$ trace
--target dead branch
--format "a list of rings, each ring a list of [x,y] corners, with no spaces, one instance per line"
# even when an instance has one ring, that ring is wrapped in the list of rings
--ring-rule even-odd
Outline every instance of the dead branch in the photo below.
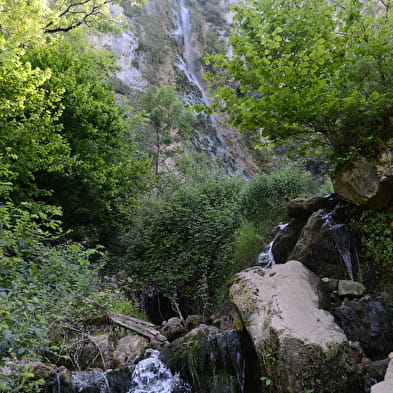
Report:
[[[135,318],[125,315],[116,313],[112,311],[98,303],[79,294],[73,293],[73,297],[74,296],[90,304],[104,312],[105,312],[109,319],[115,324],[122,327],[135,332],[149,339],[153,344],[160,345],[166,343],[167,339],[157,330],[155,325],[151,323]]]

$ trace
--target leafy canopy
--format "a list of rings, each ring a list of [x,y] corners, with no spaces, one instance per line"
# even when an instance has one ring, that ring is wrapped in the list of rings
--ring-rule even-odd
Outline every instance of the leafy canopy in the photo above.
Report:
[[[310,0],[268,0],[262,1],[250,0],[235,7],[234,26],[230,41],[233,50],[231,55],[213,55],[207,57],[206,62],[214,61],[219,72],[209,77],[215,84],[216,109],[221,105],[221,110],[230,114],[232,123],[245,131],[258,131],[273,141],[285,141],[295,137],[316,145],[328,141],[339,158],[345,156],[349,150],[369,150],[392,133],[392,125],[389,119],[393,110],[393,42],[392,37],[393,25],[391,13],[393,1],[347,0],[337,2]]]

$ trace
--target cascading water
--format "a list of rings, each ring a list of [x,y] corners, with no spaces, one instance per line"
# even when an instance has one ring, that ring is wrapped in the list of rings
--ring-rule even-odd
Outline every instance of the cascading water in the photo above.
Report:
[[[257,265],[261,266],[264,268],[270,268],[276,263],[274,257],[273,253],[272,251],[275,239],[276,239],[281,231],[285,229],[288,225],[288,223],[286,224],[282,224],[278,225],[278,229],[276,234],[275,235],[273,240],[267,245],[265,247],[261,253],[259,255],[257,261]]]
[[[174,35],[179,47],[182,48],[182,55],[177,57],[177,68],[185,77],[188,85],[187,92],[184,99],[187,104],[191,106],[198,105],[210,105],[209,97],[204,87],[197,68],[192,45],[192,27],[190,10],[186,6],[183,0],[179,0],[179,11],[174,10],[175,16],[176,29]],[[203,136],[198,130],[193,130],[192,135],[192,142],[196,149],[206,153],[211,157],[218,160],[230,175],[241,175],[247,178],[247,175],[237,164],[235,160],[228,151],[224,137],[218,129],[214,116],[210,116],[203,112],[197,116],[207,134]]]
[[[323,215],[322,218],[324,222],[321,228],[321,232],[325,233],[329,236],[343,263],[350,279],[354,281],[354,276],[352,263],[352,259],[351,246],[353,243],[351,233],[346,225],[341,223],[337,223],[334,218],[334,211]],[[359,259],[356,253],[356,248],[354,248],[356,261],[359,267]]]
[[[59,372],[55,377],[52,393],[192,393],[191,387],[180,378],[178,374],[172,374],[168,367],[159,358],[159,351],[155,350],[146,350],[147,357],[136,364],[135,368],[131,367],[125,367],[119,370],[111,370],[103,371],[97,370],[89,371],[73,372],[71,378],[71,383]]]
[[[132,375],[132,385],[128,393],[191,393],[191,389],[189,385],[182,381],[178,374],[173,375],[169,369],[159,358],[159,351],[151,349],[149,358],[145,359],[138,363]]]

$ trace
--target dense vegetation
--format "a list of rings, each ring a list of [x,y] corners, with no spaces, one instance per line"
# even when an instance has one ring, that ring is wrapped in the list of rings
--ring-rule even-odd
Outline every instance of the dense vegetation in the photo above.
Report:
[[[216,109],[221,105],[221,110],[231,115],[231,122],[245,131],[258,131],[271,141],[281,142],[298,138],[306,147],[328,144],[335,154],[334,159],[346,160],[359,151],[369,154],[377,150],[386,138],[392,135],[392,125],[389,119],[392,114],[393,97],[392,60],[392,1],[364,1],[348,0],[339,2],[266,0],[245,2],[235,7],[234,29],[229,41],[233,49],[230,56],[216,55],[208,57],[206,61],[214,61],[218,72],[210,77],[218,89],[214,91],[217,101]]]
[[[285,219],[286,202],[294,197],[319,193],[320,183],[299,164],[272,168],[250,180],[231,178],[203,156],[179,149],[179,140],[187,141],[195,120],[172,87],[155,85],[144,92],[129,107],[116,97],[113,83],[114,57],[105,51],[98,51],[89,44],[88,33],[119,29],[119,19],[115,24],[106,0],[24,1],[0,1],[0,363],[25,357],[49,360],[63,354],[54,330],[92,311],[73,296],[75,292],[94,298],[114,310],[131,313],[141,309],[141,304],[132,305],[123,293],[113,293],[102,285],[101,275],[124,271],[133,286],[135,303],[146,293],[164,295],[178,312],[209,315],[218,309],[230,275],[254,263],[264,244],[270,240],[272,227]],[[344,1],[339,7],[329,2],[248,1],[236,9],[235,32],[232,36],[233,58],[219,55],[210,58],[222,72],[213,78],[220,86],[215,92],[235,124],[279,142],[295,137],[298,144],[319,145],[323,139],[329,142],[339,159],[345,160],[356,151],[371,152],[392,132],[388,122],[392,104],[391,17],[387,0],[377,15],[372,2]],[[392,277],[391,258],[393,254],[389,212],[365,211],[358,222],[366,247],[366,257],[378,263],[377,279],[382,281],[386,271]],[[0,380],[0,391],[23,391],[21,384]],[[144,42],[156,61],[161,61],[162,45],[157,52],[157,42]],[[205,11],[215,22],[215,1],[207,4]],[[215,53],[224,53],[223,48],[216,43]],[[25,391],[34,391],[35,386],[25,385]],[[145,2],[132,0],[127,7]],[[218,32],[209,38],[217,42]]]

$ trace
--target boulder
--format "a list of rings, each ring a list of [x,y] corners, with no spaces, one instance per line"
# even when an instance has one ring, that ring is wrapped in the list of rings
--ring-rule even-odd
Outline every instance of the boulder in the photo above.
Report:
[[[295,246],[298,240],[305,222],[302,220],[292,220],[283,228],[279,229],[275,235],[271,250],[274,258],[275,263],[285,263],[288,259],[291,252]]]
[[[259,392],[260,379],[256,372],[256,357],[248,338],[232,329],[221,332],[215,327],[202,324],[185,335],[172,342],[162,350],[161,356],[165,362],[172,370],[177,372],[192,385],[193,391],[214,393],[237,392]]]
[[[341,296],[347,296],[360,297],[364,295],[366,289],[363,284],[359,282],[350,280],[339,280],[338,283],[338,295]]]
[[[371,389],[371,393],[392,393],[393,391],[393,360],[390,360],[385,376],[384,381],[372,386]]]
[[[113,367],[116,368],[120,367],[124,365],[132,363],[134,359],[144,352],[150,341],[146,338],[138,335],[134,335],[132,336],[126,336],[120,339],[113,354]]]
[[[339,197],[352,203],[358,205],[366,205],[380,208],[388,206],[393,199],[393,138],[387,141],[385,149],[375,158],[371,158],[359,156],[346,165],[338,174],[334,180],[334,190]]]
[[[390,360],[389,358],[385,358],[387,359],[373,361],[368,368],[367,372],[368,372],[369,376],[377,380],[377,381],[381,381],[384,379]]]
[[[79,365],[82,369],[93,368],[100,368],[105,370],[111,368],[112,368],[113,356],[114,348],[111,336],[106,333],[97,333],[89,336],[89,340],[82,350],[81,354],[79,358]]]
[[[294,199],[288,202],[287,211],[288,216],[291,218],[301,219],[305,220],[313,213],[318,210],[323,209],[333,210],[336,205],[337,205],[338,201],[334,196],[336,195],[333,194],[322,197],[300,198]]]
[[[236,275],[230,288],[231,299],[241,318],[255,348],[266,381],[271,382],[276,393],[302,393],[308,389],[315,393],[330,392],[353,393],[362,391],[356,372],[356,368],[348,341],[344,333],[335,322],[331,314],[320,308],[321,298],[323,292],[319,278],[298,261],[290,261],[285,264],[275,265],[268,270],[257,267],[250,268]]]
[[[197,327],[201,324],[205,323],[206,318],[202,315],[196,315],[192,314],[194,315],[188,315],[185,321],[185,324],[186,328],[188,331],[193,329]]]
[[[385,358],[393,349],[393,312],[380,301],[359,302],[354,300],[338,307],[333,308],[332,312],[337,322],[342,328],[350,341],[359,341],[367,356],[374,360]]]
[[[299,238],[289,257],[291,259],[300,261],[308,268],[320,277],[328,277],[340,279],[347,278],[352,279],[356,275],[359,263],[358,258],[358,253],[356,249],[357,241],[355,233],[350,228],[335,217],[335,213],[321,209],[311,215],[302,230]]]
[[[172,341],[180,336],[185,333],[185,329],[184,325],[181,320],[177,317],[173,317],[168,320],[169,321],[164,321],[161,328],[160,329],[160,333],[168,339],[168,341]]]

